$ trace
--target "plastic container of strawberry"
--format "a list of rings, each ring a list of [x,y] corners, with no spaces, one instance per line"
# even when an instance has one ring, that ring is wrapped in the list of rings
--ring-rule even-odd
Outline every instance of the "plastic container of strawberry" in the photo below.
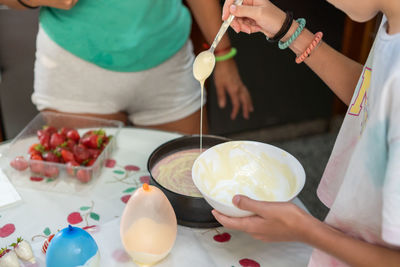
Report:
[[[116,138],[123,124],[122,122],[75,115],[68,115],[51,112],[41,112],[26,126],[10,144],[9,148],[4,155],[9,163],[6,172],[14,185],[21,187],[27,187],[41,190],[71,193],[77,193],[84,192],[92,186],[100,175],[106,159],[110,157],[116,146]],[[66,131],[61,137],[53,131],[45,137],[38,137],[38,131],[43,132],[45,126],[53,126],[57,132]],[[80,141],[69,142],[78,138],[72,129],[76,129],[79,135]],[[88,133],[84,139],[84,133]],[[45,138],[51,138],[45,142]],[[49,144],[44,146],[41,144]]]

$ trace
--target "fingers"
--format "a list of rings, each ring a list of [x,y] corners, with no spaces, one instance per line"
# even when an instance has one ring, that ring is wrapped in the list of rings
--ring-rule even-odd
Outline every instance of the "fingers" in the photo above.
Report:
[[[252,100],[249,93],[248,92],[247,87],[246,89],[245,85],[240,96],[240,99],[242,108],[243,116],[245,119],[249,119],[250,115],[251,114],[249,113],[254,111]]]
[[[232,107],[231,118],[232,120],[235,119],[240,109],[240,101],[238,91],[239,93],[239,89],[236,87],[235,89],[231,90],[228,91],[229,95],[231,99]]]
[[[259,8],[257,7],[246,5],[239,5],[241,6],[234,5],[230,5],[229,10],[229,12],[238,18],[244,18],[242,17],[250,18],[256,21],[258,21],[257,20],[259,16]]]
[[[226,96],[224,87],[223,86],[225,85],[220,85],[216,83],[216,91],[218,100],[218,104],[220,108],[224,108],[226,105]]]
[[[222,214],[215,210],[213,210],[212,213],[218,222],[222,224],[225,227],[232,229],[244,231],[246,230],[246,221],[247,221],[249,217],[239,218],[228,217],[228,216]]]
[[[242,195],[235,195],[232,201],[234,205],[243,210],[245,210],[253,212],[259,215],[260,215],[267,209],[269,204],[267,202],[259,201],[254,200]]]
[[[229,19],[228,18],[230,14],[229,8],[234,2],[234,0],[226,0],[223,6],[222,19],[223,20]]]

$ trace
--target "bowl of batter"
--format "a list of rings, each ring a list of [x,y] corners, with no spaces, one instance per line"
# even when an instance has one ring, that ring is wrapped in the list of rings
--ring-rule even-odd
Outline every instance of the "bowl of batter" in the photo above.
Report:
[[[229,141],[229,139],[222,137],[210,135],[202,135],[202,150],[200,150],[200,139],[199,135],[194,135],[190,136],[185,136],[166,142],[154,150],[150,156],[147,163],[147,167],[150,174],[150,183],[155,186],[161,189],[167,197],[174,209],[177,219],[178,224],[190,227],[205,228],[217,227],[219,224],[212,215],[211,210],[213,209],[205,200],[202,194],[197,188],[193,182],[192,177],[192,167],[194,162],[201,153],[211,147]]]
[[[234,217],[241,217],[253,215],[251,212],[242,210],[234,206],[231,199],[237,194],[241,194],[260,201],[270,201],[283,202],[290,201],[298,195],[304,186],[305,182],[305,172],[299,161],[287,152],[277,147],[263,143],[251,141],[229,141],[215,146],[202,153],[195,161],[193,165],[192,172],[193,182],[209,204],[217,210],[224,214]]]

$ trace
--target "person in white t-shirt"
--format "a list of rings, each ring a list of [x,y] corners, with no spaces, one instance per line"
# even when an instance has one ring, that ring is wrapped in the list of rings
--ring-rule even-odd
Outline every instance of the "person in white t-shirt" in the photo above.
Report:
[[[245,0],[242,6],[232,5],[233,0],[227,0],[224,6],[223,19],[231,13],[237,17],[231,25],[236,32],[262,32],[270,39],[276,39],[275,35],[281,34],[279,46],[284,49],[287,44],[296,55],[296,62],[305,62],[333,91],[349,108],[318,189],[318,195],[321,201],[331,209],[323,223],[291,203],[275,203],[258,201],[237,195],[231,200],[238,208],[255,212],[255,216],[240,218],[230,218],[214,210],[213,213],[217,220],[226,227],[246,231],[255,238],[268,242],[295,241],[307,243],[315,248],[308,266],[400,266],[400,0],[328,0],[356,21],[363,22],[372,18],[379,12],[383,13],[383,19],[366,64],[363,66],[339,53],[321,41],[322,33],[313,34],[307,30],[297,30],[304,22],[299,20],[287,23],[289,16],[266,0]]]

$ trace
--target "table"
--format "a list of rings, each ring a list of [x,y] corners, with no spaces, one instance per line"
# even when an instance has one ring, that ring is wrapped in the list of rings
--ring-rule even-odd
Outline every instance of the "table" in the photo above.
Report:
[[[119,236],[119,228],[120,216],[131,193],[144,182],[149,180],[148,173],[146,169],[147,159],[151,152],[162,143],[180,136],[179,134],[159,131],[135,128],[123,128],[117,138],[117,147],[111,159],[107,163],[95,185],[85,195],[64,194],[55,192],[43,191],[22,187],[17,189],[23,199],[22,203],[5,209],[0,209],[0,229],[6,225],[9,230],[15,228],[10,235],[0,238],[0,247],[13,243],[20,236],[31,242],[37,261],[37,266],[45,266],[45,257],[41,250],[45,237],[71,224],[75,226],[87,228],[98,244],[101,256],[101,266],[107,267],[118,266],[135,266],[124,251]],[[193,267],[216,266],[258,266],[256,265],[240,265],[239,260],[246,259],[256,262],[262,266],[306,266],[311,253],[311,247],[298,243],[265,243],[253,239],[245,233],[222,228],[214,229],[195,229],[178,226],[178,233],[175,245],[168,257],[155,266],[189,266]],[[218,242],[214,240],[215,235],[227,233],[232,237],[227,242]],[[293,202],[305,209],[304,205],[296,198]],[[7,148],[7,144],[0,145],[0,152]],[[7,168],[3,161],[2,168]]]

